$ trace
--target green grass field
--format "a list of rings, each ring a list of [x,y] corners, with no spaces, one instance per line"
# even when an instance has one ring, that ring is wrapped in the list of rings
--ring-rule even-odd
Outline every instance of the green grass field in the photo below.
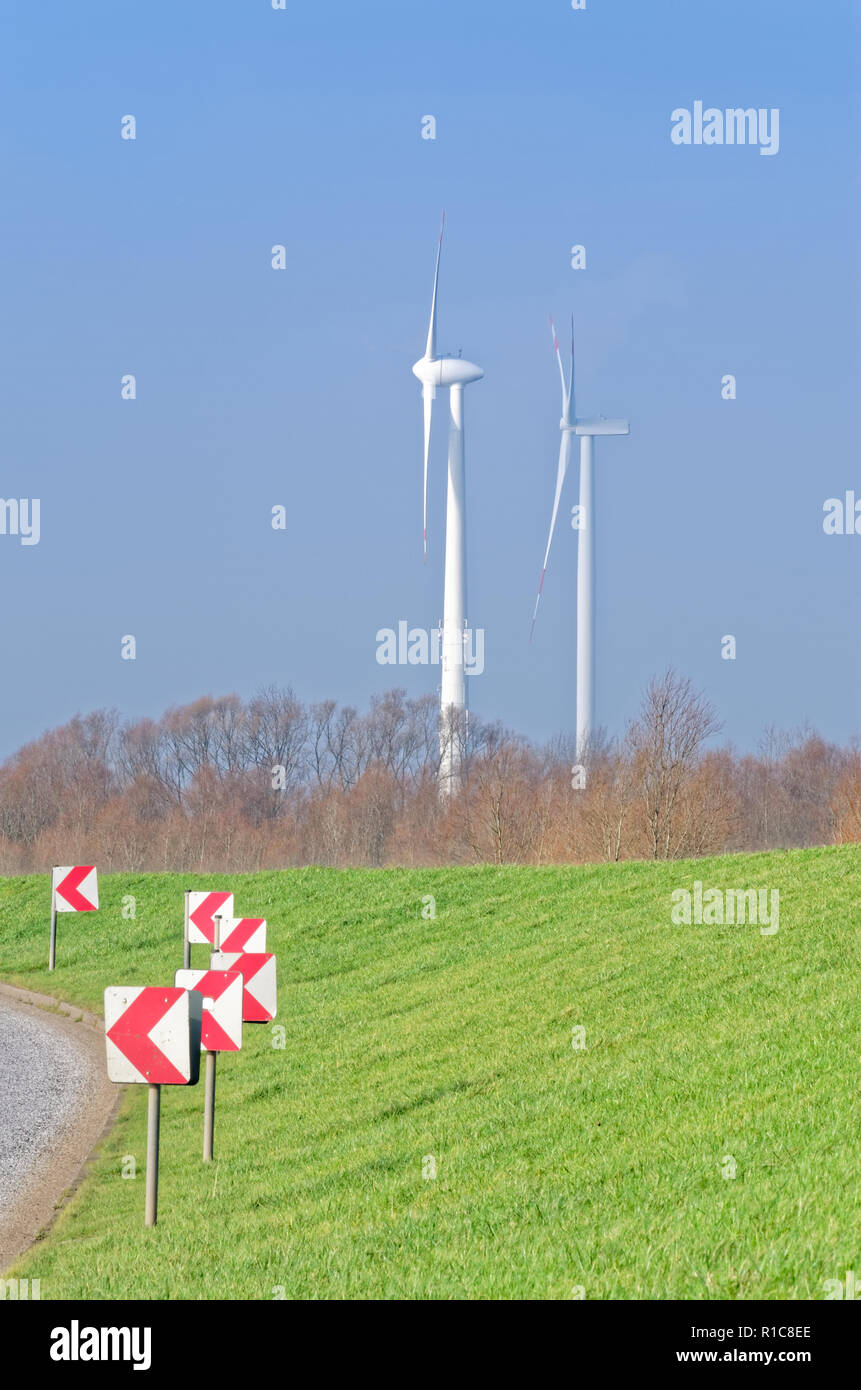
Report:
[[[118,1124],[84,1186],[13,1273],[41,1279],[42,1298],[571,1298],[579,1285],[588,1299],[822,1299],[824,1281],[861,1268],[859,1176],[859,913],[861,849],[837,848],[657,865],[356,871],[310,869],[221,879],[116,875],[102,879],[100,913],[59,919],[58,968],[47,975],[48,877],[0,880],[0,978],[100,1009],[106,984],[170,984],[181,957],[183,888],[232,888],[238,914],[266,916],[278,964],[282,1050],[270,1025],[246,1025],[243,1052],[219,1059],[215,1164],[201,1161],[203,1088],[163,1088],[159,1226],[143,1226],[146,1087],[131,1087]],[[780,889],[780,931],[765,937],[756,926],[672,926],[670,893],[696,879],[710,886]],[[137,1157],[137,1180],[121,1178],[123,1155]],[[127,893],[138,900],[135,920],[120,915]],[[423,897],[435,896],[436,918],[422,918]],[[576,1026],[585,1027],[585,1048],[571,1046]],[[205,948],[196,947],[192,964],[207,964]]]

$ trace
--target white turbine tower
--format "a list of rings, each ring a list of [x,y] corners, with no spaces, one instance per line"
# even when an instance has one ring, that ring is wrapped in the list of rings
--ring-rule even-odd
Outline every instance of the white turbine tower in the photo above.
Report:
[[[571,355],[570,373],[567,383],[552,317],[550,323],[562,387],[561,441],[554,501],[549,534],[532,622],[533,631],[540,601],[564,482],[569,463],[572,435],[580,436],[580,488],[578,518],[576,711],[576,757],[583,764],[597,726],[594,715],[594,547],[595,525],[594,486],[594,440],[596,436],[629,435],[629,423],[623,420],[577,419],[575,412],[574,369],[574,331],[572,318]]]
[[[427,557],[428,468],[432,405],[438,387],[449,389],[450,406],[443,625],[440,727],[440,793],[445,796],[455,792],[459,786],[467,705],[464,658],[466,630],[466,539],[463,393],[466,385],[483,377],[483,370],[469,361],[437,353],[437,296],[440,258],[445,219],[443,215],[436,259],[430,320],[425,354],[411,369],[421,382],[424,410],[424,500],[423,521],[425,561]]]

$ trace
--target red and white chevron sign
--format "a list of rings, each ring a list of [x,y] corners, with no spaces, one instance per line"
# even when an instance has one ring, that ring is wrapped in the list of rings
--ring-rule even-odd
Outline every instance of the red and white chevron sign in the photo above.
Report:
[[[220,949],[227,952],[262,953],[266,952],[266,919],[240,918],[222,916]]]
[[[200,1041],[203,996],[196,990],[172,987],[129,987],[107,987],[104,998],[108,1078],[117,1083],[196,1084],[199,1076]]]
[[[215,928],[213,919],[216,914],[232,918],[234,911],[233,893],[196,891],[189,893],[187,932],[187,940],[191,943],[214,945]]]
[[[67,866],[52,868],[52,889],[56,912],[82,912],[98,910],[97,869],[93,866]]]
[[[203,997],[201,1047],[202,1051],[239,1051],[242,1044],[243,979],[239,971],[199,970],[178,970],[175,975],[175,984],[181,988],[197,990]]]
[[[239,971],[242,975],[244,984],[243,997],[243,1020],[251,1022],[269,1022],[277,1013],[276,956],[270,953],[235,953],[213,952],[210,961],[211,969],[217,971]]]

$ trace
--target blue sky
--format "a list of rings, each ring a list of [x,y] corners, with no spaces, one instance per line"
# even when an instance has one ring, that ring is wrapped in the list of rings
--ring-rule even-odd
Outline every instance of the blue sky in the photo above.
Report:
[[[0,754],[80,711],[109,705],[135,717],[205,694],[291,683],[302,698],[359,703],[396,683],[415,695],[438,688],[438,669],[379,666],[374,634],[401,619],[428,628],[441,618],[446,430],[443,398],[433,430],[429,565],[421,559],[421,404],[411,365],[424,348],[440,208],[449,219],[440,282],[440,346],[480,362],[487,376],[466,392],[470,624],[486,631],[486,671],[469,682],[472,708],[539,739],[574,727],[576,535],[564,525],[557,532],[534,645],[528,627],[549,519],[558,450],[559,387],[546,320],[577,314],[579,410],[631,419],[631,437],[597,445],[597,714],[610,731],[621,731],[648,677],[672,663],[710,694],[734,743],[753,747],[764,725],[810,722],[840,741],[859,731],[859,626],[856,616],[861,537],[823,534],[823,501],[861,487],[858,453],[858,5],[844,1],[589,0],[581,13],[564,0],[297,5],[273,12],[270,0],[205,3],[5,3],[0,9],[0,171],[4,195],[1,496],[41,498],[40,544],[0,535],[0,640],[4,670]],[[672,145],[669,115],[701,98],[707,105],[780,108],[780,151]],[[587,270],[570,269],[571,244],[587,246]],[[287,271],[271,270],[270,247],[287,245]],[[138,399],[121,401],[120,378],[135,373]],[[721,400],[723,374],[737,375],[738,400]],[[737,660],[720,660],[721,636],[736,635]],[[274,504],[287,506],[287,531],[271,530]],[[437,140],[419,138],[424,114],[437,117]],[[123,635],[136,635],[137,660],[120,659]],[[119,138],[123,115],[136,116],[137,140]]]

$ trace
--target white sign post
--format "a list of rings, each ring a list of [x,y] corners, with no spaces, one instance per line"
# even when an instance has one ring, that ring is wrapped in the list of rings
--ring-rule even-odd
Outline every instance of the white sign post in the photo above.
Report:
[[[97,869],[93,866],[64,866],[52,868],[51,895],[51,912],[49,946],[49,972],[55,969],[57,912],[85,912],[98,910]]]
[[[195,1085],[199,1078],[200,1044],[203,997],[198,991],[174,987],[107,987],[104,998],[108,1080],[121,1084],[134,1083],[149,1085],[145,1226],[156,1225],[157,1209],[160,1114],[160,1090],[162,1084]]]
[[[276,956],[272,953],[236,953],[213,951],[210,960],[212,970],[238,971],[242,974],[244,983],[243,1000],[243,1021],[248,1022],[270,1022],[277,1013]]]
[[[215,931],[215,913],[226,917],[232,917],[234,909],[234,899],[232,893],[220,891],[190,891],[187,896],[185,937],[189,944],[207,944],[214,949]]]
[[[206,1054],[203,1160],[211,1162],[213,1155],[214,1122],[217,1055],[219,1051],[239,1051],[242,1044],[243,978],[239,972],[208,970],[176,971],[175,982],[177,986],[198,990],[203,998],[201,1045]],[[220,933],[220,919],[216,915],[216,941]]]
[[[267,924],[266,919],[240,918],[222,915],[221,922],[220,951],[234,953],[266,953],[266,934]]]

